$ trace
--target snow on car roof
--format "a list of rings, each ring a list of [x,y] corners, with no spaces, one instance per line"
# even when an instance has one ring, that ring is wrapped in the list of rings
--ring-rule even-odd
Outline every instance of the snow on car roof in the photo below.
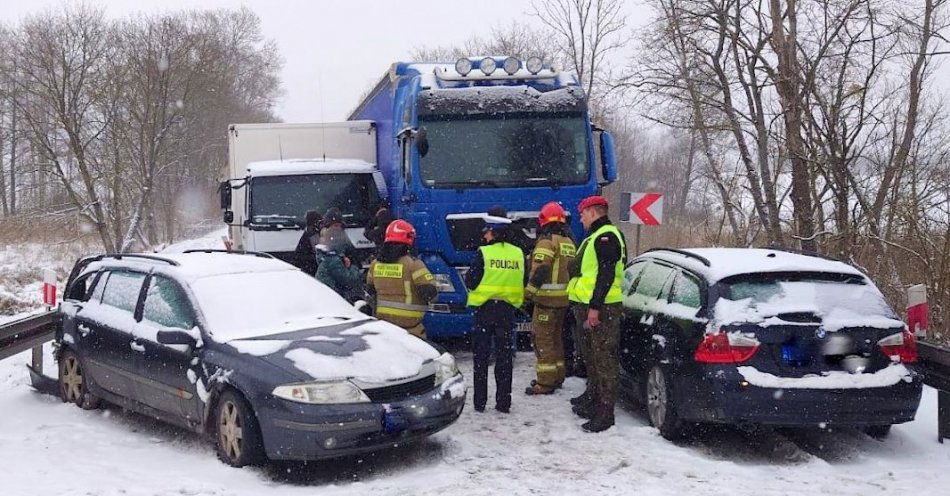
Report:
[[[187,282],[210,276],[241,273],[253,273],[300,270],[291,265],[274,258],[232,253],[219,253],[196,252],[192,253],[163,253],[159,257],[176,262],[177,266],[168,264],[158,260],[140,259],[129,257],[120,259],[108,258],[90,264],[84,272],[90,272],[105,266],[111,268],[126,268],[146,271],[152,269],[156,272],[175,276]]]
[[[711,284],[734,275],[775,272],[816,272],[846,274],[865,277],[863,273],[848,264],[823,258],[792,253],[779,250],[750,248],[690,248],[681,250],[706,258],[711,263],[708,267],[699,260],[674,251],[657,250],[648,252],[643,255],[677,264],[704,276]]]
[[[358,159],[328,159],[315,158],[311,159],[294,159],[251,162],[247,166],[248,174],[252,176],[263,176],[309,174],[318,173],[326,174],[333,173],[373,173],[376,169],[375,165]]]

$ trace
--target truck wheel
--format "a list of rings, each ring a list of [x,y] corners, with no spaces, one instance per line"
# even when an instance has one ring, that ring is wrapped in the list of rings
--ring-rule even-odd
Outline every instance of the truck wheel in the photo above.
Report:
[[[59,375],[58,379],[61,398],[63,402],[71,402],[83,409],[90,410],[98,408],[100,404],[100,399],[88,391],[87,384],[87,380],[79,357],[73,351],[67,350],[62,353],[59,362]]]
[[[865,433],[869,436],[877,439],[881,439],[887,437],[891,430],[892,425],[877,425],[873,426],[868,426],[863,429]]]
[[[220,459],[231,466],[238,467],[261,464],[265,459],[261,435],[255,414],[246,400],[239,394],[232,390],[226,390],[218,400],[215,416],[215,427],[217,452]]]
[[[662,436],[668,440],[674,440],[682,438],[684,433],[684,425],[677,415],[676,406],[672,399],[672,388],[667,375],[659,365],[654,365],[648,373],[646,384],[646,397],[644,402],[651,425],[657,428]]]

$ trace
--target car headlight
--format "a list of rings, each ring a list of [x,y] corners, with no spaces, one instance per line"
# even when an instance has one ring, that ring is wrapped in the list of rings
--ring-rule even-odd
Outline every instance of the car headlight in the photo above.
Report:
[[[434,282],[436,287],[439,292],[455,292],[455,288],[448,274],[434,274]]]
[[[459,372],[455,359],[449,352],[444,353],[435,360],[436,366],[436,381],[440,384],[451,378],[456,376]]]
[[[337,381],[333,382],[322,382],[280,385],[271,392],[274,396],[295,402],[311,404],[334,404],[357,403],[366,403],[371,401],[367,395],[355,385],[348,381]]]

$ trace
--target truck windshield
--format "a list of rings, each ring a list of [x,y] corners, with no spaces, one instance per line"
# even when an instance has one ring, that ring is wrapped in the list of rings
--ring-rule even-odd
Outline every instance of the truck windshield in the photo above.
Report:
[[[582,114],[553,116],[547,115],[478,114],[474,115],[429,115],[420,120],[420,125],[425,127],[429,146],[427,154],[421,158],[420,167],[421,177],[425,185],[431,187],[481,187],[565,185],[584,184],[589,177],[587,124]]]
[[[303,175],[265,176],[252,178],[249,191],[250,217],[253,224],[292,224],[303,225],[305,215],[308,210],[316,210],[323,215],[329,208],[335,207],[341,209],[346,226],[361,226],[366,224],[380,203],[379,193],[371,174],[307,174]]]

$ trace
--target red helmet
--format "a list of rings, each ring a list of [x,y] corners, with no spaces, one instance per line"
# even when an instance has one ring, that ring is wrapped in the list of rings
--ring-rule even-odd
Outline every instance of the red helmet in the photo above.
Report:
[[[386,229],[384,242],[389,242],[411,245],[414,243],[416,236],[416,232],[413,226],[405,220],[398,219],[391,222]]]
[[[549,223],[553,222],[566,223],[566,214],[561,205],[556,202],[549,202],[542,207],[539,214],[539,225],[544,226]]]
[[[607,199],[603,196],[597,195],[592,195],[594,196],[589,196],[580,202],[578,206],[578,212],[581,212],[586,209],[594,206],[598,206],[607,207],[608,203]]]

